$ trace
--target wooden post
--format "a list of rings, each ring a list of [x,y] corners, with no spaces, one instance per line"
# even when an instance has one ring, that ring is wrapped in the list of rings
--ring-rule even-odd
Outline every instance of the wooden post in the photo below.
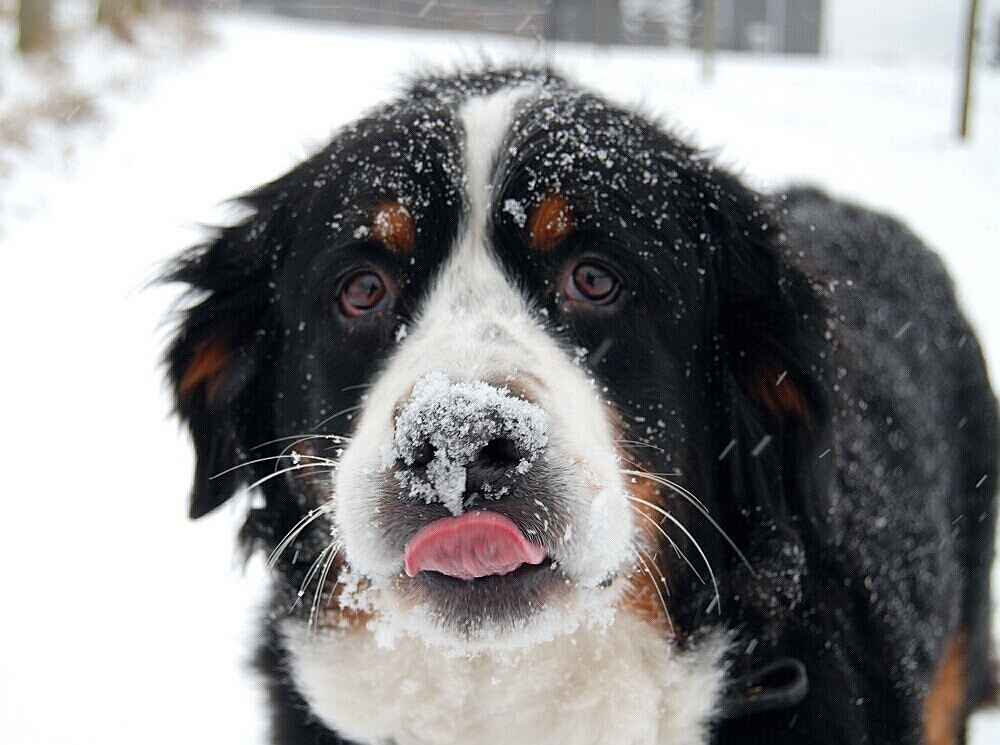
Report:
[[[134,41],[131,29],[131,22],[138,4],[135,0],[98,0],[96,18],[97,24],[108,27],[114,34],[124,41],[129,42]]]
[[[17,48],[20,53],[28,53],[45,51],[51,48],[54,40],[54,31],[52,19],[52,10],[50,0],[20,0],[18,8],[18,33]]]
[[[703,27],[703,54],[702,77],[706,83],[711,82],[714,76],[714,64],[716,37],[716,8],[717,0],[704,0],[702,19]]]
[[[965,32],[965,39],[961,109],[959,128],[959,136],[962,141],[968,140],[970,133],[970,124],[972,105],[972,98],[973,74],[975,59],[976,30],[979,4],[978,0],[970,0],[968,10],[967,24]]]

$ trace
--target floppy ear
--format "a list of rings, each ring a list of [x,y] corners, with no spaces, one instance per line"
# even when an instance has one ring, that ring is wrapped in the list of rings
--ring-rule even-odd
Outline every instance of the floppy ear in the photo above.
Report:
[[[213,242],[184,253],[167,275],[165,281],[186,283],[198,301],[187,308],[165,357],[177,414],[190,430],[196,454],[196,465],[189,512],[192,518],[200,517],[222,504],[253,477],[252,469],[236,467],[248,460],[247,448],[266,439],[268,408],[263,392],[266,384],[260,370],[269,335],[268,308],[269,293],[263,268],[266,223],[256,216],[239,225],[222,230]]]
[[[811,490],[824,484],[833,458],[822,459],[830,440],[828,393],[830,346],[827,336],[828,317],[821,291],[806,275],[787,258],[774,212],[757,194],[742,186],[734,177],[717,173],[722,185],[721,209],[710,218],[724,237],[725,250],[719,252],[719,327],[724,353],[724,383],[730,411],[727,437],[738,440],[737,456],[730,461],[731,494],[739,500],[752,501],[754,507],[762,507],[772,520],[782,521],[790,510],[807,516],[815,500],[809,498]]]

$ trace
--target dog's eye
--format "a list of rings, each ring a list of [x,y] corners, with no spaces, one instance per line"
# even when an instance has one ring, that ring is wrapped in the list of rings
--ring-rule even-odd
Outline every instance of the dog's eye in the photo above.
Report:
[[[569,276],[565,290],[568,297],[573,300],[582,301],[598,305],[606,305],[615,301],[619,294],[621,283],[616,274],[610,269],[593,261],[585,261],[577,265]]]
[[[386,284],[379,274],[370,270],[364,270],[356,273],[347,278],[342,287],[339,301],[341,310],[347,317],[355,317],[378,310],[385,300],[387,295]]]

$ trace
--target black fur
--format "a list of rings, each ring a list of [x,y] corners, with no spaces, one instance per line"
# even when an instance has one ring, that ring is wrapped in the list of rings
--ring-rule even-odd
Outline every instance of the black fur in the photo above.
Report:
[[[742,640],[731,661],[734,676],[779,657],[798,657],[810,671],[811,694],[797,707],[717,725],[717,743],[917,744],[922,741],[922,706],[946,646],[959,632],[968,638],[966,713],[990,693],[989,607],[997,480],[997,409],[976,339],[959,312],[949,280],[936,256],[893,219],[801,188],[782,195],[760,195],[667,131],[570,85],[547,70],[508,69],[418,79],[403,98],[344,130],[324,149],[283,177],[244,198],[255,215],[184,256],[170,276],[198,293],[168,354],[169,372],[198,455],[190,514],[202,516],[243,486],[274,471],[271,461],[215,474],[281,450],[285,442],[260,449],[260,444],[299,433],[350,434],[347,413],[394,347],[394,329],[410,319],[459,230],[465,207],[457,106],[464,100],[529,78],[543,85],[544,96],[520,109],[498,161],[490,239],[508,274],[549,313],[552,332],[574,346],[602,351],[584,360],[612,402],[629,437],[659,447],[634,453],[651,472],[672,472],[705,502],[747,561],[683,500],[669,493],[659,495],[705,547],[721,581],[721,614],[710,590],[669,550],[657,556],[672,583],[671,614],[684,639],[721,622]],[[325,540],[318,522],[297,541],[298,563],[285,556],[258,664],[270,687],[275,743],[331,745],[342,741],[313,718],[285,671],[285,654],[275,629]],[[271,549],[307,511],[328,498],[305,469],[263,483],[264,506],[251,510],[241,537],[247,551]],[[565,308],[550,282],[570,256],[599,255],[625,276],[630,294],[614,313],[573,314]],[[398,279],[400,301],[364,327],[347,327],[329,309],[337,284],[351,266],[375,264]],[[531,204],[556,189],[573,204],[577,230],[547,255],[526,251],[520,227],[500,207],[508,197]],[[418,233],[414,264],[388,255],[356,232],[375,201],[411,194]],[[187,371],[209,341],[224,345],[227,363],[212,379],[180,394]]]

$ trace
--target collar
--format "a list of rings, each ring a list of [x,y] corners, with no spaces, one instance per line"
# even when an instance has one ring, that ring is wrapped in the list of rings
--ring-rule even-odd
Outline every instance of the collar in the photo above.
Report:
[[[720,715],[723,720],[734,720],[761,713],[790,708],[802,702],[808,694],[809,688],[808,674],[805,666],[800,660],[793,658],[781,658],[736,679],[731,682],[722,702]]]

